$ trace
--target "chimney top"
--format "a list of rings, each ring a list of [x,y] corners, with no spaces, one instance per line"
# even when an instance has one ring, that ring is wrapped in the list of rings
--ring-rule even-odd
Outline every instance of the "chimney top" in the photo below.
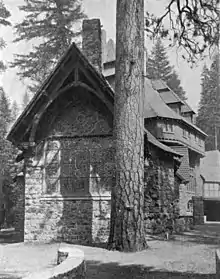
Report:
[[[102,71],[102,45],[101,24],[100,19],[87,19],[83,21],[82,30],[82,49],[83,53],[87,58],[92,65],[100,72]]]

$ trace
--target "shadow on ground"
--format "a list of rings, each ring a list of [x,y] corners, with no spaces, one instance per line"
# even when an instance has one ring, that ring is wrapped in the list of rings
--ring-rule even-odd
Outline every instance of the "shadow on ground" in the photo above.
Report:
[[[205,225],[196,226],[195,229],[185,232],[173,235],[170,238],[171,241],[176,241],[191,242],[196,244],[213,245],[220,245],[220,226],[218,225],[209,225],[205,224]],[[149,235],[149,237],[148,241],[154,240],[163,241],[164,241],[164,236],[162,235]]]
[[[118,263],[103,263],[95,261],[87,261],[87,277],[91,279],[120,279],[128,278],[129,279],[170,279],[168,278],[177,279],[187,279],[191,278],[196,279],[215,279],[217,275],[213,274],[203,274],[183,272],[184,273],[178,272],[174,272],[163,270],[155,270],[154,267],[148,267],[140,265],[118,265]]]
[[[205,225],[196,226],[195,229],[192,230],[181,235],[176,235],[175,239],[181,239],[181,236],[182,236],[182,240],[198,244],[213,245],[220,245],[220,226],[218,225],[209,225],[205,224]]]
[[[218,236],[218,238],[214,237],[210,237],[204,236],[197,234],[199,235],[192,234],[194,235],[189,235],[185,236],[186,240],[184,241],[188,241],[186,242],[191,243],[189,242],[197,244],[212,245],[220,245],[220,240]],[[182,239],[178,236],[176,236],[175,240],[179,240],[179,239],[181,240]]]

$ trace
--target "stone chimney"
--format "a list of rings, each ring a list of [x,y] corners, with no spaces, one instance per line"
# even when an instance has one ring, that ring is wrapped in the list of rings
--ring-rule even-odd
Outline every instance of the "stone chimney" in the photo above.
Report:
[[[82,32],[82,51],[83,53],[92,65],[101,73],[102,71],[102,39],[101,24],[99,19],[88,19],[90,20],[85,20],[83,21]]]
[[[106,49],[107,41],[106,36],[106,32],[103,28],[102,33],[102,63],[103,65],[106,61]]]

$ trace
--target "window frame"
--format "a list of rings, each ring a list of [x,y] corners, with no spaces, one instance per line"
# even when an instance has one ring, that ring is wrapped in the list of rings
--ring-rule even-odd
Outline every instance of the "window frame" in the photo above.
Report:
[[[163,124],[163,132],[166,133],[174,133],[174,127],[173,123],[168,121],[164,121]]]

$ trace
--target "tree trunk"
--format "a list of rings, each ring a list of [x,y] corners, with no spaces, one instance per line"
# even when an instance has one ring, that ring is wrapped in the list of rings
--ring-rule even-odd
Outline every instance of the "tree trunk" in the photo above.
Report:
[[[144,74],[144,0],[117,0],[116,38],[116,82],[115,107],[114,116],[115,120],[114,127],[114,134],[116,150],[116,182],[112,190],[112,209],[109,242],[109,249],[114,249],[126,251],[139,251],[146,248],[146,244],[144,230],[144,150],[144,125],[143,108]]]

